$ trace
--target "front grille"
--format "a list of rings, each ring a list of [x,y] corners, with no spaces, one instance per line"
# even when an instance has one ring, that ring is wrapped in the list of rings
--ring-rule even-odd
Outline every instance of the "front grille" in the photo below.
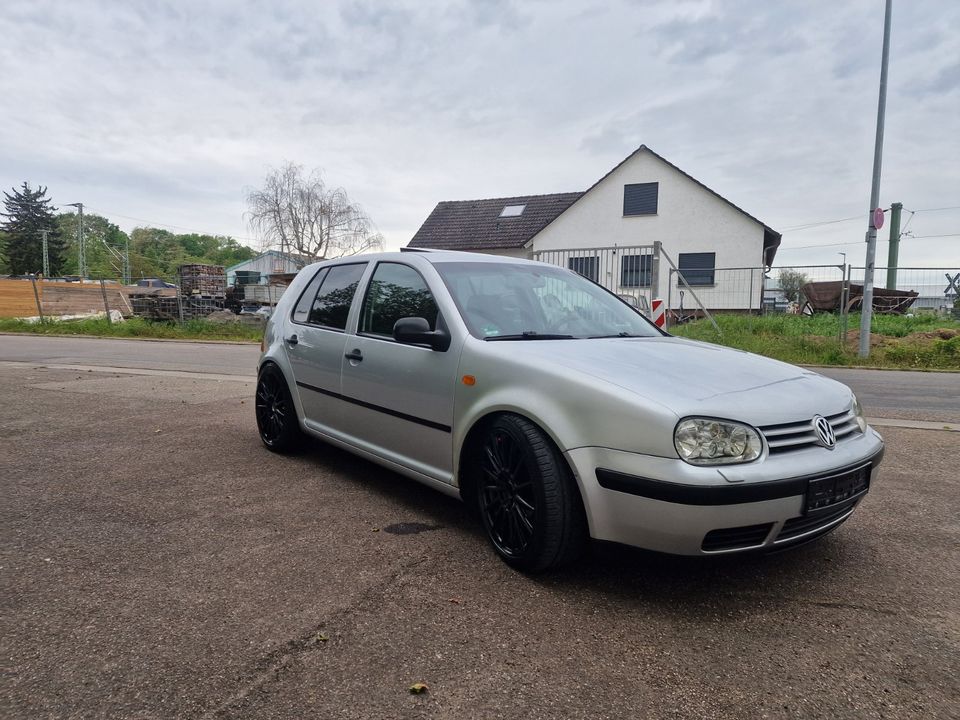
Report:
[[[812,535],[819,531],[831,530],[834,525],[838,525],[850,515],[862,496],[858,496],[824,511],[790,519],[785,522],[775,541],[778,544],[796,539],[809,533]]]
[[[774,523],[766,523],[757,525],[745,526],[712,530],[705,535],[701,547],[703,551],[716,551],[748,548],[762,545]]]
[[[812,418],[801,421],[763,426],[759,428],[767,443],[770,454],[777,454],[819,445]],[[832,427],[838,444],[859,430],[854,412],[850,410],[825,417]]]

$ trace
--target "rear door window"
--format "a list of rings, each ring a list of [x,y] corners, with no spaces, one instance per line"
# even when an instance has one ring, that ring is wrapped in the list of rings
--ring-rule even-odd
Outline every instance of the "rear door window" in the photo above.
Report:
[[[307,322],[310,310],[316,297],[319,287],[327,273],[327,269],[321,269],[310,282],[300,297],[293,314],[293,322],[303,323]]]
[[[339,330],[345,330],[350,308],[360,280],[366,267],[366,263],[332,266],[323,280],[308,316],[308,323]]]

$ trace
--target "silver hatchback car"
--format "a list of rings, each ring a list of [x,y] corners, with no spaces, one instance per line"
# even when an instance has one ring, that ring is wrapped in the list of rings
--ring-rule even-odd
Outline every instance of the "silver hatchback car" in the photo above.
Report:
[[[445,252],[395,252],[317,263],[302,270],[281,300],[266,327],[256,392],[256,416],[261,439],[274,452],[292,451],[306,435],[322,439],[463,500],[476,509],[494,549],[507,562],[526,571],[540,571],[575,559],[590,537],[674,554],[706,555],[788,547],[824,535],[848,518],[866,493],[885,449],[880,435],[867,425],[858,401],[846,386],[804,369],[744,352],[669,336],[613,294],[569,270],[547,264],[476,254]]]

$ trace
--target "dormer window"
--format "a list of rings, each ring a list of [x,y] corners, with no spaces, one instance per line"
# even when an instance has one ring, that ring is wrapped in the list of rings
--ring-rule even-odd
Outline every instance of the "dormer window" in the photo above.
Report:
[[[499,216],[502,218],[521,216],[526,206],[524,203],[519,205],[508,205],[504,207]]]

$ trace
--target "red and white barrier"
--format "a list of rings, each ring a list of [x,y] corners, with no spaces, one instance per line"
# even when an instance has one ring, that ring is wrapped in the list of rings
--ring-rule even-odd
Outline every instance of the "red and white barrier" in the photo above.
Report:
[[[663,299],[659,298],[654,298],[651,303],[652,307],[652,320],[657,327],[661,328],[665,328],[665,308]]]

